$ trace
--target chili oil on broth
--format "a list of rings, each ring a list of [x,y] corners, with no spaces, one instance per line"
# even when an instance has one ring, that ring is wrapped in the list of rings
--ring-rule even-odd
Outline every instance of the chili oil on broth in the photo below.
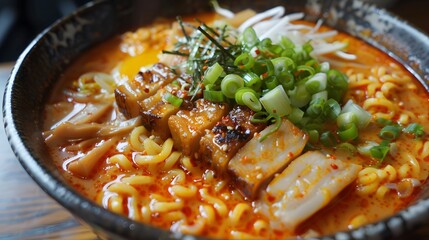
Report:
[[[123,169],[119,163],[109,163],[108,159],[117,154],[123,154],[130,160],[137,151],[130,146],[129,136],[125,136],[105,155],[91,174],[86,178],[75,176],[69,172],[64,162],[75,154],[64,149],[52,147],[50,150],[55,163],[68,181],[76,190],[104,207],[133,219],[171,230],[193,234],[226,238],[233,237],[246,238],[251,235],[263,237],[268,237],[268,225],[270,220],[255,211],[254,202],[247,201],[228,183],[228,179],[218,178],[210,167],[186,156],[179,156],[167,170],[163,162],[150,166],[133,166],[127,170]],[[348,52],[357,56],[358,61],[350,65],[332,56],[327,57],[337,63],[336,68],[346,73],[352,83],[347,97],[355,100],[359,105],[364,106],[366,100],[379,97],[376,92],[383,92],[391,102],[399,105],[390,119],[404,123],[417,122],[429,128],[427,121],[429,115],[428,104],[428,95],[411,74],[384,53],[344,33],[340,33],[334,39],[349,42]],[[278,238],[308,233],[311,229],[322,235],[356,227],[385,218],[406,207],[418,194],[417,189],[404,198],[399,198],[394,191],[389,190],[383,194],[375,192],[365,193],[359,190],[366,186],[357,180],[344,190],[327,206],[300,225],[296,233],[275,231],[269,237]],[[71,100],[61,93],[83,74],[95,71],[116,74],[122,74],[122,78],[129,78],[140,69],[142,61],[146,66],[156,61],[157,50],[143,51],[133,54],[123,52],[123,39],[115,38],[85,53],[66,70],[48,104]],[[404,136],[399,139],[397,145],[403,152],[411,154],[419,164],[419,172],[413,171],[413,165],[407,154],[401,154],[384,162],[380,167],[385,172],[374,172],[384,176],[379,185],[388,182],[391,176],[391,183],[398,183],[403,179],[418,174],[422,181],[427,178],[429,156],[427,152],[429,147],[428,141],[412,143]],[[360,164],[366,168],[377,163],[359,155],[354,157],[347,157],[348,161]],[[370,113],[385,116],[391,112],[384,104],[369,106]],[[361,133],[363,139],[375,140],[378,127],[371,125]],[[47,111],[46,129],[61,118],[61,110],[56,117],[54,111]],[[110,120],[121,115],[113,109],[100,119]],[[131,184],[132,189],[122,184],[123,179],[140,182],[140,184]],[[162,148],[162,141],[154,137],[152,142]],[[148,179],[132,179],[133,176],[150,176]],[[341,153],[326,149],[330,154],[341,156]],[[151,213],[151,207],[162,211]],[[389,165],[396,171],[396,178],[393,174]],[[241,214],[234,216],[234,209]],[[389,84],[383,88],[383,84],[389,82],[395,85]],[[367,80],[367,84],[361,84],[362,80]],[[179,201],[177,194],[182,195]],[[185,220],[184,224],[177,223]],[[393,75],[393,79],[386,76]],[[203,219],[210,220],[203,223]]]

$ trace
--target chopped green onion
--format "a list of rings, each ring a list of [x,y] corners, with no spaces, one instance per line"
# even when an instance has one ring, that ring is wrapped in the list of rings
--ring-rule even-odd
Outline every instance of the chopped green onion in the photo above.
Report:
[[[183,103],[183,99],[180,98],[168,92],[167,93],[163,95],[163,99],[171,104],[176,107],[180,107],[182,104]]]
[[[216,62],[215,64],[209,67],[206,71],[204,75],[203,82],[206,85],[215,83],[216,81],[221,75],[224,71],[223,67],[218,63]]]
[[[312,130],[307,131],[307,132],[309,136],[309,142],[315,144],[313,143],[317,143],[319,140],[319,131],[314,129]]]
[[[253,67],[255,63],[255,59],[249,53],[245,52],[244,52],[235,59],[234,64],[234,65],[240,67],[238,68],[249,70]]]
[[[276,132],[281,126],[282,121],[280,116],[279,116],[275,114],[270,114],[269,116],[270,120],[273,119],[275,119],[275,123],[274,127],[271,127],[272,129],[260,138],[259,141],[262,142],[270,135]]]
[[[294,49],[295,48],[285,48],[280,55],[280,56],[285,57],[287,57],[292,58],[296,53]]]
[[[257,95],[256,91],[251,88],[247,87],[243,87],[238,90],[237,91],[235,95],[235,102],[236,100],[237,104],[242,105],[246,105],[243,101],[243,94],[247,92],[251,92],[252,93],[257,97],[259,96]]]
[[[325,73],[317,73],[308,80],[306,81],[305,85],[308,92],[312,94],[322,91],[326,89],[327,81],[327,77]]]
[[[272,45],[268,47],[269,52],[270,52],[275,55],[277,55],[282,54],[280,53],[284,50],[283,49],[280,45],[274,44],[272,44]]]
[[[328,95],[327,91],[322,91],[317,93],[316,93],[312,95],[312,100],[320,98],[326,101],[329,99],[327,99]]]
[[[344,106],[342,110],[342,114],[343,113],[353,112],[355,115],[357,119],[357,121],[356,123],[358,128],[361,129],[366,127],[369,123],[371,119],[371,114],[364,110],[363,108],[356,104],[351,100],[349,100]]]
[[[212,102],[224,102],[225,100],[223,93],[220,91],[216,91],[204,90],[203,95],[204,93],[204,99],[205,99]]]
[[[218,91],[204,90],[203,94],[204,98],[205,99],[209,101],[216,102],[223,102],[225,101],[223,93],[220,91]]]
[[[239,75],[233,74],[228,74],[222,79],[221,86],[221,90],[224,95],[229,98],[235,98],[235,95],[238,89],[242,88],[244,85],[244,81]]]
[[[309,117],[315,118],[319,116],[323,112],[324,106],[326,102],[323,98],[317,98],[312,100],[311,99],[309,106],[306,111]]]
[[[404,130],[404,131],[410,134],[416,135],[414,136],[418,138],[421,137],[425,134],[423,126],[419,125],[421,124],[414,123],[410,123]]]
[[[302,107],[303,107],[309,103],[311,99],[311,94],[306,91],[305,85],[301,84],[299,84],[292,90],[288,91],[289,97],[290,95],[290,100],[293,106],[301,108]]]
[[[356,139],[358,136],[358,130],[355,124],[353,123],[351,123],[344,128],[338,132],[338,135],[341,140],[346,142],[349,141]]]
[[[278,86],[279,84],[279,83],[276,76],[269,76],[268,78],[264,79],[264,85],[265,85],[267,89],[271,90]]]
[[[251,49],[259,43],[259,39],[256,34],[256,33],[253,28],[249,27],[245,29],[242,34],[243,42],[249,50]]]
[[[256,112],[260,111],[262,110],[262,106],[257,97],[253,92],[249,91],[248,92],[244,92],[242,95],[242,102],[248,107],[252,110]]]
[[[334,147],[337,143],[337,141],[333,133],[329,131],[325,131],[327,132],[323,132],[320,136],[320,142],[326,147]]]
[[[266,112],[257,112],[251,117],[250,121],[253,123],[266,123],[274,117]]]
[[[276,76],[283,72],[293,69],[295,64],[293,60],[287,57],[280,57],[276,58],[271,60],[271,61],[273,64]]]
[[[310,54],[313,50],[313,49],[312,45],[308,42],[306,42],[302,47],[304,51],[308,54]]]
[[[292,110],[289,98],[281,85],[280,85],[266,93],[264,96],[260,98],[260,101],[268,113],[277,115],[281,117],[282,117],[289,114]]]
[[[390,125],[386,125],[388,126],[383,127],[380,132],[379,135],[382,139],[388,140],[392,140],[396,139],[399,135],[401,130],[399,126]]]
[[[329,62],[324,62],[320,64],[320,71],[326,73],[330,70],[330,66]]]
[[[259,76],[260,75],[261,75],[267,72],[267,70],[266,61],[264,60],[256,60],[253,67],[251,71]]]
[[[311,67],[306,65],[301,65],[297,67],[297,72],[301,74],[298,75],[301,76],[301,79],[308,77],[311,77],[316,74],[315,70]]]
[[[287,48],[293,49],[295,48],[295,44],[288,38],[284,36],[282,36],[280,41],[280,45],[285,49],[289,49]]]
[[[358,145],[357,148],[358,152],[363,155],[365,156],[369,156],[371,155],[370,150],[373,147],[379,145],[375,142],[371,141],[367,141],[364,145]]]
[[[336,146],[336,149],[342,151],[346,152],[352,155],[356,154],[357,150],[355,146],[350,143],[346,142],[342,143],[341,143]]]
[[[324,112],[324,116],[328,119],[332,120],[336,119],[339,115],[341,111],[341,107],[337,101],[331,98],[332,99],[328,99],[325,105]]]
[[[387,155],[390,149],[389,145],[387,141],[382,141],[379,145],[371,147],[370,149],[370,153],[372,157],[377,159],[381,161],[383,161]]]
[[[393,124],[393,121],[383,118],[378,118],[376,121],[376,123],[382,126],[391,125]]]
[[[348,88],[348,84],[347,77],[343,74],[337,70],[332,69],[327,72],[327,79],[328,85],[327,83],[327,88],[329,95],[329,97],[335,99],[336,101],[340,101],[342,99]]]
[[[294,107],[293,107],[291,112],[287,117],[291,122],[295,124],[299,124],[301,121],[304,115],[304,111],[301,110],[301,109]]]
[[[337,125],[339,128],[343,128],[348,125],[352,123],[357,124],[358,120],[354,112],[348,112],[340,114],[337,118]]]
[[[265,61],[266,71],[266,76],[271,76],[275,74],[275,71],[274,66],[272,62],[273,61],[267,60]]]
[[[256,88],[256,89],[260,87],[262,83],[262,82],[259,76],[256,74],[252,72],[248,72],[243,75],[243,78],[245,82],[245,86],[248,87]]]
[[[277,75],[277,79],[280,85],[281,84],[285,90],[289,90],[293,89],[295,81],[294,80],[294,75],[287,71],[283,72],[282,72]]]

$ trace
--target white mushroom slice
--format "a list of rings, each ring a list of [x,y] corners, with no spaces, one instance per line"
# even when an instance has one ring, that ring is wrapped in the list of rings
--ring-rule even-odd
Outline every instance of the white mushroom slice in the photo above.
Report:
[[[280,128],[261,142],[261,138],[271,131],[276,126],[272,125],[266,128],[253,138],[245,145],[238,152],[230,161],[228,165],[228,170],[232,175],[236,183],[236,187],[247,197],[254,198],[261,184],[270,179],[275,173],[279,172],[293,159],[301,153],[307,142],[307,136],[300,129],[293,125],[290,121],[283,119]]]
[[[266,189],[266,193],[261,200],[262,212],[275,222],[273,228],[294,230],[300,224],[326,205],[342,190],[353,181],[354,181],[362,167],[358,165],[331,158],[317,151],[311,151],[304,154],[295,160],[280,174],[276,176]]]

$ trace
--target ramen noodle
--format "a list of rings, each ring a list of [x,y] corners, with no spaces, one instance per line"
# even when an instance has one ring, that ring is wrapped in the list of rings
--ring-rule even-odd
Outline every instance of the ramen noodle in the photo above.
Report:
[[[134,220],[169,230],[187,234],[239,239],[262,238],[280,239],[290,236],[318,236],[355,228],[387,217],[409,205],[418,195],[429,174],[429,141],[427,133],[429,129],[429,99],[426,92],[405,68],[385,54],[358,39],[323,26],[303,21],[302,14],[292,14],[284,18],[282,8],[275,8],[258,16],[250,9],[237,14],[219,11],[229,19],[212,13],[196,16],[204,22],[222,27],[210,28],[200,22],[186,23],[159,19],[151,25],[124,34],[90,50],[74,62],[65,72],[45,108],[45,139],[55,163],[62,171],[63,175],[76,190],[106,209]],[[270,120],[257,124],[249,120],[259,109],[270,109],[263,102],[268,95],[267,90],[260,99],[263,105],[229,105],[224,102],[203,100],[201,88],[209,89],[209,84],[194,85],[185,64],[192,52],[182,53],[176,42],[178,38],[191,41],[197,25],[204,26],[208,33],[220,40],[226,25],[233,29],[224,41],[236,41],[251,25],[259,38],[275,40],[283,31],[301,50],[310,44],[309,52],[313,60],[293,76],[300,79],[311,68],[318,69],[321,83],[330,69],[337,69],[347,75],[346,93],[337,99],[341,110],[348,104],[371,117],[364,127],[359,127],[359,136],[330,146],[314,140],[314,132],[321,135],[315,138],[322,140],[322,130],[310,129],[303,123],[310,111],[303,106],[293,107],[283,118],[272,113]],[[201,50],[215,54],[228,54],[214,52],[211,42],[200,35]],[[386,133],[391,141],[383,143],[380,133],[386,126],[400,131]],[[326,131],[339,134],[340,130],[334,120],[324,126]],[[247,58],[258,57],[258,47],[251,46]],[[297,100],[292,91],[286,91],[293,105]],[[411,127],[422,130],[424,134],[410,133]],[[298,122],[292,113],[302,114]],[[203,76],[211,66],[203,66]],[[286,92],[276,86],[270,90]],[[151,115],[140,109],[151,109]],[[223,143],[212,147],[215,141]],[[222,74],[216,78],[228,78]],[[148,77],[151,82],[145,86]]]

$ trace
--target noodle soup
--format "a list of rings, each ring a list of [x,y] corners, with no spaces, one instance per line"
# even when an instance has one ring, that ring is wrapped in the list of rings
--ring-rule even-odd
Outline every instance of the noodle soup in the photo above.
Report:
[[[319,236],[353,228],[385,218],[404,208],[415,199],[428,176],[429,144],[428,136],[429,122],[428,95],[410,73],[384,53],[353,37],[316,24],[303,21],[301,14],[290,14],[286,19],[276,7],[266,21],[257,21],[260,16],[250,10],[241,12],[228,19],[212,13],[196,17],[203,22],[194,22],[192,17],[179,21],[162,20],[106,42],[85,53],[67,69],[45,108],[45,141],[59,169],[76,190],[105,208],[134,220],[182,233],[223,238],[283,238],[291,236]]]

